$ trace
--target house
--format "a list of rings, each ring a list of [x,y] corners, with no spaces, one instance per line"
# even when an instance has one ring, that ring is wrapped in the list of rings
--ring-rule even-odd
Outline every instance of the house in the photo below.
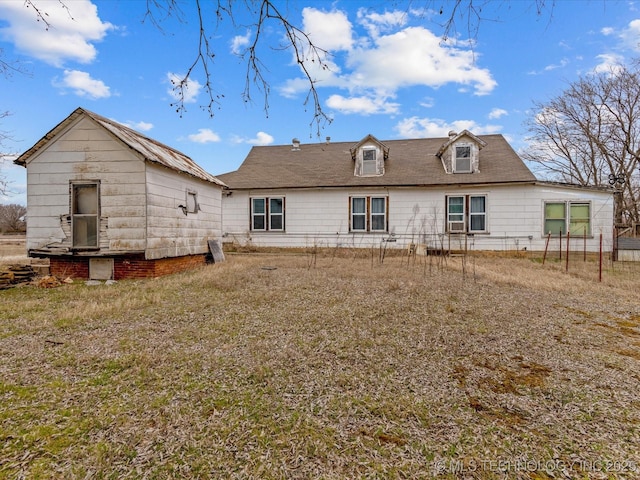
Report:
[[[373,247],[383,245],[396,248],[419,247],[440,250],[474,249],[479,250],[544,250],[551,239],[551,249],[557,249],[570,232],[570,247],[598,251],[602,233],[606,250],[611,250],[614,202],[612,190],[538,181],[502,135],[476,135],[466,130],[459,133],[451,132],[448,138],[434,138],[381,141],[369,134],[357,143],[330,142],[301,145],[296,139],[290,146],[254,146],[238,170],[217,176],[228,186],[223,195],[223,236],[225,242],[249,243],[258,246],[300,247],[317,246]]]
[[[118,123],[79,107],[14,162],[27,168],[27,250],[29,256],[49,258],[51,274],[64,277],[103,279],[141,278],[175,272],[205,263],[210,243],[221,238],[221,201],[224,184],[205,171],[185,155]]]

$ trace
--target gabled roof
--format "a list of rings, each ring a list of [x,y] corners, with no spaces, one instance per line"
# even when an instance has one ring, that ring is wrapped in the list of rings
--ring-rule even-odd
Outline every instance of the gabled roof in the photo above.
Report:
[[[462,137],[466,136],[473,140],[477,144],[480,150],[486,146],[486,142],[479,137],[473,134],[466,129],[461,132],[457,134],[450,132],[448,141],[443,144],[440,148],[436,154],[439,157],[441,157],[448,147],[458,141]]]
[[[82,108],[78,108],[50,131],[35,144],[16,159],[14,163],[25,167],[30,158],[49,143],[52,139],[65,130],[83,116],[89,118],[107,130],[128,147],[135,151],[147,161],[158,164],[176,171],[222,186],[225,184],[218,179],[205,171],[188,156],[172,148],[143,135],[138,132],[123,125]]]
[[[481,145],[486,144],[480,155],[480,171],[472,174],[446,174],[437,153],[443,144],[449,142],[449,138],[408,139],[384,141],[384,145],[389,148],[389,155],[385,163],[385,174],[380,176],[355,177],[351,155],[352,142],[342,142],[302,144],[299,150],[293,152],[290,145],[276,146],[254,146],[238,170],[217,176],[232,189],[262,189],[331,187],[398,186],[436,186],[513,183],[537,181],[535,177],[501,134],[476,136]]]
[[[369,133],[366,137],[354,145],[350,150],[352,159],[355,160],[358,149],[363,145],[369,142],[375,143],[379,145],[383,152],[384,160],[388,159],[389,152],[389,148],[382,142],[380,142],[377,138],[370,134]]]

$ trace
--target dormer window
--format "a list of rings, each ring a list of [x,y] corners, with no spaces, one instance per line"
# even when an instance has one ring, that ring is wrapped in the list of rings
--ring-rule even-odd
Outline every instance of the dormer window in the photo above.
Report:
[[[471,173],[471,145],[463,145],[461,146],[456,146],[455,149],[454,172],[457,173]]]
[[[359,177],[364,176],[382,176],[385,172],[385,162],[389,155],[389,148],[370,134],[350,149],[351,157],[354,162],[354,175]]]
[[[435,154],[442,162],[445,172],[449,174],[461,174],[478,173],[480,170],[480,151],[488,144],[484,141],[470,132],[465,130],[460,133],[450,132],[448,140],[443,144]]]
[[[362,165],[362,171],[363,175],[376,175],[378,170],[377,166],[376,155],[376,148],[364,148],[362,154],[363,154]]]

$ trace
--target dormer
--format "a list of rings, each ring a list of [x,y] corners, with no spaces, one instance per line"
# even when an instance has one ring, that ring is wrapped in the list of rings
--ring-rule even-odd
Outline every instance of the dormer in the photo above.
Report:
[[[463,174],[476,173],[480,171],[480,150],[486,146],[485,142],[467,130],[463,130],[460,134],[453,131],[449,132],[449,140],[442,145],[436,154],[441,160],[446,173],[453,174]]]
[[[389,148],[370,134],[350,149],[352,159],[354,162],[354,175],[362,177],[375,176],[383,176],[385,171],[383,163],[387,160],[389,153]]]

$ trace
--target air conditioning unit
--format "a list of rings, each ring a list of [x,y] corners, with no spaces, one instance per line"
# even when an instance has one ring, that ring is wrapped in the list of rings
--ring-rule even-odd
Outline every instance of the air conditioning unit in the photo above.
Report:
[[[450,222],[449,225],[449,231],[453,233],[456,232],[463,232],[465,231],[465,227],[464,222]]]

